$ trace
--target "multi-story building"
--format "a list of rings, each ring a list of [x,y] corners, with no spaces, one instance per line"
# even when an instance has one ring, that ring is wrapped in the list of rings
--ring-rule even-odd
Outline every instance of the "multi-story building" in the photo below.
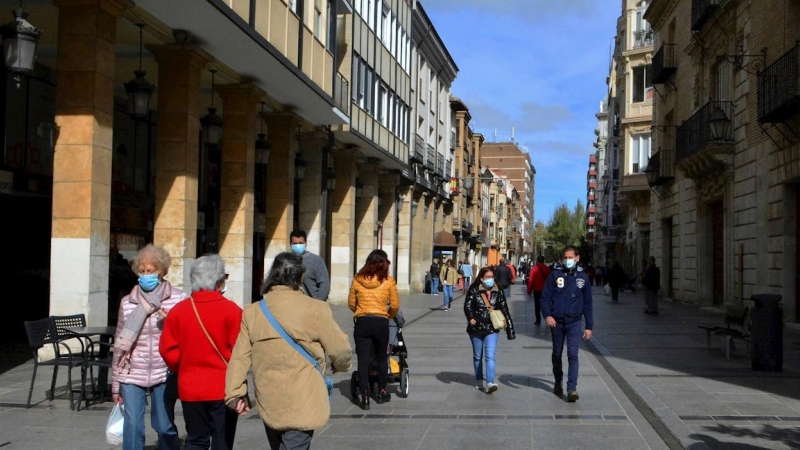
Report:
[[[531,161],[529,152],[525,151],[513,142],[488,142],[481,147],[480,164],[493,170],[500,170],[510,183],[517,188],[521,198],[520,207],[522,219],[520,225],[520,231],[523,241],[522,254],[529,256],[533,253],[534,183],[535,177],[535,169]]]
[[[607,246],[602,244],[604,239],[610,232],[606,226],[611,223],[608,219],[606,214],[608,197],[612,194],[607,193],[607,187],[611,182],[608,169],[609,165],[607,158],[608,148],[608,102],[607,98],[600,102],[600,106],[596,116],[598,124],[595,130],[596,139],[593,145],[595,149],[595,161],[597,184],[594,201],[587,197],[587,208],[590,203],[594,202],[596,221],[592,238],[593,252],[593,266],[603,265],[607,260]]]
[[[648,164],[653,196],[652,253],[661,267],[663,295],[704,306],[747,303],[753,293],[769,293],[782,295],[785,319],[794,321],[800,318],[800,291],[796,282],[800,277],[798,226],[800,163],[800,140],[797,135],[800,90],[797,83],[800,4],[773,0],[709,2],[697,0],[653,1],[644,17],[654,26],[657,51],[653,58],[653,81],[659,94],[655,97],[654,144],[658,149]]]
[[[639,273],[643,267],[643,262],[649,255],[650,209],[650,190],[644,173],[650,153],[653,98],[655,94],[652,84],[652,73],[653,33],[644,16],[648,4],[647,0],[624,0],[622,13],[618,20],[613,61],[612,75],[616,77],[614,81],[614,96],[608,116],[611,122],[614,151],[619,157],[620,180],[617,191],[616,204],[619,208],[620,227],[614,244],[617,258],[629,274]]]
[[[587,174],[587,189],[586,218],[587,222],[586,227],[586,235],[587,245],[594,246],[595,242],[597,221],[597,210],[596,206],[599,195],[598,190],[598,160],[597,155],[593,154],[589,156],[589,162]]]

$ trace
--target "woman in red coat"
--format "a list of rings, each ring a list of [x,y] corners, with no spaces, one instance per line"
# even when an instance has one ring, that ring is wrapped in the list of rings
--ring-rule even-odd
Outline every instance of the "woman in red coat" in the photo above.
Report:
[[[236,412],[226,407],[224,401],[227,364],[240,330],[242,314],[242,308],[222,295],[225,290],[227,277],[223,261],[219,255],[211,254],[198,258],[193,264],[190,275],[193,293],[190,299],[180,303],[172,309],[165,323],[159,347],[162,357],[171,370],[179,373],[178,382],[178,393],[182,404],[187,434],[184,449],[211,449],[232,450],[238,416]]]

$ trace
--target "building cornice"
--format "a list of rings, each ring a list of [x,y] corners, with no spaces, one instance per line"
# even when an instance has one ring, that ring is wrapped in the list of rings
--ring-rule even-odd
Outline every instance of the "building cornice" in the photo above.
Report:
[[[644,18],[651,26],[653,30],[658,31],[662,28],[680,0],[653,0],[645,12]]]

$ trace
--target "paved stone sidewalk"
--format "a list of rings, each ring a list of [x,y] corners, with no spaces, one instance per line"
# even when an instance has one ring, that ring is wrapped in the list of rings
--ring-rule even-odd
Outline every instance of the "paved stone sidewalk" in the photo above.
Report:
[[[526,299],[522,285],[512,287],[511,310],[518,338],[510,342],[501,334],[497,355],[498,392],[490,396],[474,389],[470,346],[461,309],[463,298],[458,296],[450,312],[441,311],[441,296],[413,295],[402,298],[402,310],[408,322],[403,332],[408,346],[411,377],[409,398],[393,397],[389,404],[373,404],[367,415],[350,399],[349,374],[335,374],[336,385],[330,423],[315,433],[313,449],[374,449],[389,446],[394,449],[596,449],[631,449],[702,448],[727,449],[800,448],[800,338],[794,329],[786,329],[783,373],[753,372],[746,352],[740,350],[727,362],[720,351],[706,349],[706,335],[696,327],[700,323],[720,323],[721,315],[677,303],[663,302],[660,316],[642,315],[642,295],[622,294],[620,304],[614,304],[595,287],[595,338],[580,351],[579,402],[569,403],[552,395],[549,330],[534,324],[532,300]],[[35,408],[24,409],[32,366],[30,362],[0,374],[0,449],[105,449],[104,426],[111,404],[96,405],[79,412],[69,410],[65,396],[49,403],[44,396],[52,372],[42,368],[34,391]],[[239,420],[236,448],[267,448],[262,423],[255,413]],[[334,306],[335,317],[346,333],[352,334],[352,313],[344,306]],[[185,433],[179,402],[177,414],[178,429]],[[155,435],[148,429],[148,443],[155,443]]]

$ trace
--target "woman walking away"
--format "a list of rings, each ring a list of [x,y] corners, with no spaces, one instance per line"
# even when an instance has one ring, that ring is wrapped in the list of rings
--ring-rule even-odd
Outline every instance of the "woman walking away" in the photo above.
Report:
[[[330,416],[330,403],[327,385],[317,365],[325,372],[326,356],[330,359],[334,373],[350,370],[352,354],[348,338],[335,321],[329,304],[306,296],[301,289],[304,272],[303,256],[284,251],[277,255],[262,288],[264,299],[248,306],[243,311],[241,327],[226,374],[225,400],[227,405],[243,416],[249,412],[247,378],[251,366],[258,415],[264,423],[271,450],[298,450],[310,448],[313,432],[326,424]],[[299,345],[300,349],[289,343],[267,317],[268,313],[289,338]],[[313,365],[299,350],[307,352],[318,363]]]
[[[453,298],[453,288],[457,281],[458,277],[458,272],[452,259],[449,259],[440,270],[440,277],[443,288],[443,304],[445,311],[449,311],[450,309]]]
[[[378,404],[390,401],[391,395],[386,391],[388,368],[388,358],[386,354],[389,338],[389,320],[394,318],[400,306],[396,282],[388,273],[390,263],[384,250],[373,250],[368,256],[365,264],[356,275],[351,285],[348,300],[349,307],[354,313],[355,326],[354,331],[359,376],[360,406],[363,410],[370,410],[369,373],[369,364],[374,354],[378,364],[378,391],[375,399]]]
[[[115,403],[124,404],[123,450],[142,450],[145,446],[145,414],[148,392],[150,396],[151,425],[158,435],[158,450],[178,450],[179,444],[177,429],[174,423],[174,402],[169,400],[170,394],[167,387],[175,374],[168,374],[168,367],[158,351],[164,321],[170,310],[188,297],[184,292],[174,287],[164,278],[171,263],[171,256],[163,249],[150,244],[138,251],[131,267],[138,276],[138,284],[120,303],[112,364],[112,398]]]
[[[476,389],[485,390],[490,395],[499,388],[495,382],[495,356],[498,338],[500,331],[493,326],[490,316],[490,310],[500,310],[505,318],[505,332],[509,340],[515,339],[515,332],[505,297],[502,291],[496,286],[492,269],[485,267],[478,272],[477,277],[467,292],[464,307],[464,312],[468,322],[467,331],[473,345],[473,360],[476,383]],[[486,373],[484,378],[483,367],[483,361],[485,357]],[[487,381],[484,388],[483,380]]]
[[[227,365],[240,330],[242,311],[240,306],[223,296],[227,282],[227,276],[222,258],[216,254],[209,254],[199,258],[193,263],[190,274],[192,293],[190,300],[176,305],[165,322],[159,350],[170,370],[180,373],[178,384],[178,393],[181,401],[186,428],[185,450],[229,450],[233,448],[238,414],[225,406],[225,380]]]

